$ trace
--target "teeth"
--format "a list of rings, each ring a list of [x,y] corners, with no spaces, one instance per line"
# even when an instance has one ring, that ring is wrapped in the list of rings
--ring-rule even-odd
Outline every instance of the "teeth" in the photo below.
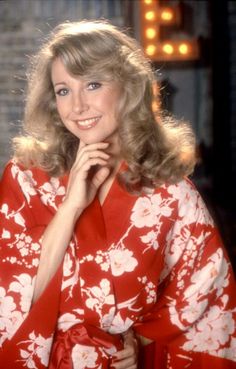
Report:
[[[81,121],[82,120],[78,121],[78,123],[79,125],[84,126],[88,126],[96,122],[101,118],[99,117],[95,118],[92,118]]]

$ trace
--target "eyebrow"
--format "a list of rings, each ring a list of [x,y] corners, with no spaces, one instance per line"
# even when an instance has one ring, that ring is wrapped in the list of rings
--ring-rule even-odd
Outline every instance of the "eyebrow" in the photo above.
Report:
[[[63,82],[58,82],[52,85],[55,87],[58,85],[62,85],[60,84],[66,85],[66,83],[62,81]]]

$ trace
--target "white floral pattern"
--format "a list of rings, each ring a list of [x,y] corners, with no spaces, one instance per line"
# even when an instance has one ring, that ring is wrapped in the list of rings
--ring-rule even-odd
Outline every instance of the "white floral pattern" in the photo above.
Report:
[[[148,245],[148,246],[145,250],[145,251],[149,249],[151,247],[153,247],[154,250],[157,250],[159,248],[159,244],[157,240],[157,232],[156,232],[152,230],[145,235],[140,237],[142,242]]]
[[[158,222],[158,218],[161,216],[168,217],[171,215],[172,210],[169,205],[170,201],[162,198],[160,194],[155,194],[147,197],[142,197],[137,200],[132,210],[131,221],[133,221],[134,225],[139,228],[155,226]]]
[[[235,331],[235,322],[232,316],[232,312],[224,312],[217,306],[213,306],[210,311],[205,314],[204,318],[193,327],[186,334],[187,341],[183,346],[184,350],[191,351],[209,352],[215,354],[220,347],[221,349],[221,345],[225,345],[230,339],[231,334]]]
[[[2,287],[0,287],[0,329],[1,333],[0,342],[0,347],[1,347],[6,339],[10,339],[21,324],[23,320],[24,316],[21,312],[16,310],[16,305],[12,296],[7,295],[5,289]]]
[[[72,354],[72,358],[74,365],[73,364],[74,369],[94,368],[97,368],[96,362],[98,357],[98,355],[94,347],[92,347],[84,345],[77,344],[73,347]]]
[[[20,301],[21,311],[25,313],[29,311],[31,305],[33,293],[34,279],[31,278],[29,274],[23,273],[25,274],[21,274],[18,276],[14,276],[14,278],[18,281],[16,282],[12,282],[9,287],[9,291],[15,292],[20,294]]]
[[[137,260],[133,257],[133,252],[130,251],[126,249],[127,250],[111,250],[109,254],[110,256],[111,262],[111,266],[112,274],[115,276],[119,276],[126,272],[132,272],[138,264]]]
[[[19,360],[23,363],[24,367],[32,369],[37,369],[36,360],[39,359],[42,365],[42,366],[46,368],[48,366],[50,350],[52,341],[52,338],[44,338],[44,337],[40,335],[36,336],[34,331],[30,333],[29,338],[27,341],[19,342],[19,346],[26,344],[27,344],[27,349],[21,349],[20,347],[20,354],[21,360]]]
[[[41,195],[41,199],[44,204],[53,207],[56,211],[57,209],[57,205],[56,207],[55,200],[56,196],[64,196],[65,194],[65,187],[60,185],[58,178],[51,178],[49,182],[45,183],[41,186],[39,187],[39,191]]]
[[[31,197],[36,195],[37,193],[35,189],[35,187],[37,184],[38,183],[34,180],[32,171],[28,170],[20,170],[20,169],[17,165],[13,165],[11,169],[11,170],[13,177],[13,178],[17,179],[17,180],[26,199],[30,205]]]
[[[102,310],[105,304],[106,305],[113,305],[114,303],[114,295],[109,292],[111,292],[111,288],[109,280],[105,279],[102,279],[99,284],[99,286],[94,286],[90,288],[82,288],[82,292],[86,295],[85,302],[87,307],[92,310],[95,310],[97,314],[99,314],[101,321],[102,319]]]

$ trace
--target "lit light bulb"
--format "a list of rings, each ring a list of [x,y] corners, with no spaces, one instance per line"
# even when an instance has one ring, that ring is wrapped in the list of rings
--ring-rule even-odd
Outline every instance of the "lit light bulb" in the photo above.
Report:
[[[165,21],[171,21],[173,18],[173,11],[172,11],[168,9],[169,10],[163,10],[161,13],[161,19]]]
[[[152,4],[153,0],[144,0],[144,3],[148,5]]]
[[[170,44],[164,44],[163,46],[163,50],[166,54],[170,54],[169,55],[173,53],[174,49],[172,45]]]
[[[151,44],[152,45],[148,45],[146,48],[146,51],[147,55],[151,56],[154,55],[156,50],[156,46]]]
[[[149,11],[145,13],[145,19],[149,21],[151,21],[155,19],[155,12],[153,11]]]
[[[147,29],[146,30],[146,36],[148,39],[152,39],[155,38],[156,34],[156,30],[153,28],[149,28]]]
[[[178,47],[180,53],[184,55],[188,53],[189,52],[189,48],[187,44],[185,43],[183,43],[179,45],[179,49]]]

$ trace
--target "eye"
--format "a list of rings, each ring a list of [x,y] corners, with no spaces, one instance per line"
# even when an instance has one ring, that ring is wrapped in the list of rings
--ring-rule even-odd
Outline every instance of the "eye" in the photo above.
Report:
[[[87,89],[90,90],[95,90],[101,87],[103,85],[99,82],[89,82],[87,86]]]
[[[67,88],[62,88],[56,91],[55,92],[56,95],[61,96],[66,96],[68,93],[69,92]]]

